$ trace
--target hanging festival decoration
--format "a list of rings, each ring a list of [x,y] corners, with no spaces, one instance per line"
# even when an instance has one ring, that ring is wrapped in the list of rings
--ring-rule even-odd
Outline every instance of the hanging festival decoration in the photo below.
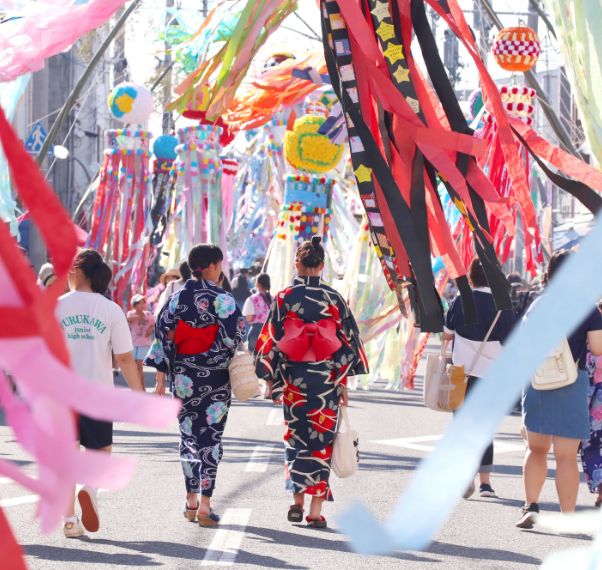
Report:
[[[152,228],[151,243],[152,249],[150,257],[154,257],[161,247],[166,229],[175,209],[175,188],[177,176],[177,171],[174,167],[177,151],[178,139],[171,135],[160,135],[153,143],[153,152],[155,156],[153,171],[152,185],[154,198],[151,212]]]
[[[124,129],[106,131],[108,147],[105,151],[100,171],[100,180],[93,207],[91,226],[87,245],[101,252],[113,267],[114,274],[112,288],[114,300],[125,308],[132,294],[145,291],[146,285],[146,273],[150,252],[150,238],[153,228],[151,214],[153,193],[149,168],[150,151],[149,144],[151,133],[143,130]]]
[[[81,37],[88,32],[96,29],[109,19],[116,11],[125,4],[125,0],[91,0],[84,2],[77,0],[53,0],[53,2],[31,2],[29,7],[21,13],[16,13],[20,17],[2,22],[2,32],[0,36],[0,52],[2,56],[0,63],[0,82],[11,81],[21,75],[42,69],[45,59],[67,50]]]
[[[489,220],[492,215],[503,225],[508,235],[515,235],[514,215],[518,209],[523,222],[526,251],[537,251],[539,232],[526,174],[516,142],[522,138],[537,155],[577,179],[565,187],[591,204],[601,201],[584,183],[599,183],[599,174],[585,164],[546,143],[522,122],[507,116],[498,89],[486,69],[476,44],[456,0],[441,3],[434,0],[426,1],[465,45],[480,75],[484,98],[495,121],[500,140],[500,150],[510,184],[511,196],[502,196],[480,166],[487,150],[486,145],[471,133],[446,72],[422,0],[408,2],[369,0],[366,4],[370,12],[362,10],[357,0],[321,0],[325,55],[332,84],[342,105],[347,126],[352,163],[378,254],[391,287],[409,294],[419,326],[425,331],[441,331],[443,316],[430,263],[431,255],[441,256],[448,274],[458,284],[468,322],[475,319],[474,302],[466,277],[464,243],[457,246],[437,196],[438,179],[443,181],[447,193],[464,218],[466,233],[470,236],[471,257],[475,252],[482,262],[498,308],[510,308],[507,282],[499,263]],[[416,64],[413,52],[414,45],[421,50],[430,83]],[[535,56],[521,51],[520,56]]]
[[[113,117],[124,124],[145,125],[153,111],[153,96],[149,89],[142,85],[130,83],[122,83],[114,88],[111,92],[108,98],[108,105]]]
[[[289,15],[297,8],[297,0],[267,0],[259,3],[254,0],[248,0],[241,12],[231,36],[225,41],[220,49],[215,49],[213,53],[200,54],[197,67],[175,90],[179,96],[167,109],[181,111],[193,108],[199,111],[206,111],[207,121],[215,121],[227,111],[234,99],[237,90],[244,79],[254,57],[270,35],[281,23]],[[214,26],[216,21],[225,9],[230,10],[229,6],[222,4],[209,15],[198,32],[200,34],[209,27]]]
[[[76,233],[72,223],[32,158],[28,155],[0,109],[0,137],[19,199],[28,210],[46,244],[57,275],[57,281],[44,289],[38,287],[35,275],[28,261],[9,233],[7,225],[0,223],[0,319],[7,324],[0,333],[0,404],[17,441],[37,464],[38,478],[26,474],[16,465],[4,459],[0,460],[0,475],[10,478],[40,497],[37,513],[44,534],[53,531],[62,521],[76,483],[111,489],[123,487],[134,472],[131,459],[92,451],[82,453],[75,444],[77,437],[72,415],[83,414],[103,421],[129,421],[154,427],[166,427],[175,417],[179,405],[174,401],[161,400],[130,391],[116,391],[113,387],[92,383],[76,375],[68,366],[69,357],[62,330],[55,316],[56,301],[65,289],[69,269],[76,251]],[[0,538],[4,567],[24,568],[20,553],[4,517],[0,513]],[[8,383],[5,373],[10,373],[15,388]]]
[[[343,145],[332,143],[328,137],[317,132],[326,120],[323,116],[315,115],[306,115],[296,120],[292,130],[286,132],[284,143],[285,157],[291,166],[298,170],[318,174],[324,173],[336,168],[343,155]]]
[[[503,28],[499,31],[492,44],[492,52],[498,65],[505,70],[515,72],[523,72],[528,71],[535,66],[541,53],[541,47],[537,33],[531,28],[523,26]]]

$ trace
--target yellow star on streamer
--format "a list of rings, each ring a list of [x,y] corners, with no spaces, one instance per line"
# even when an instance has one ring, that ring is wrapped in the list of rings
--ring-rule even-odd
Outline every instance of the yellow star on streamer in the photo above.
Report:
[[[394,44],[393,42],[390,42],[387,47],[387,49],[383,52],[385,56],[392,65],[401,60],[404,59],[403,50],[403,46],[398,44]]]
[[[361,164],[355,169],[354,173],[359,183],[367,182],[371,182],[372,169],[368,167],[363,164]]]
[[[390,16],[388,6],[388,2],[389,1],[385,0],[378,3],[377,5],[371,12],[378,20],[380,23],[384,19]]]
[[[393,25],[385,22],[382,22],[376,31],[376,34],[380,37],[383,42],[385,42],[395,37],[395,29]]]
[[[401,83],[409,81],[409,69],[408,69],[404,67],[400,64],[393,74],[393,76],[399,84],[400,83]]]

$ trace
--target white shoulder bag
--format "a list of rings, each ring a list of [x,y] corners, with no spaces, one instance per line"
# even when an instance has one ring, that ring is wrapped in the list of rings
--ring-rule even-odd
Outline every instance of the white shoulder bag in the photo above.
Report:
[[[568,386],[574,383],[578,376],[578,371],[568,341],[565,339],[557,349],[550,355],[546,358],[535,374],[532,379],[532,387],[537,390],[553,390]]]

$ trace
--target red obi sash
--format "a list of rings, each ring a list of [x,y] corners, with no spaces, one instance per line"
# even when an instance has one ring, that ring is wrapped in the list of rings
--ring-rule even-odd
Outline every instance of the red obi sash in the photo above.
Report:
[[[183,321],[178,321],[175,331],[175,336],[174,341],[176,345],[176,351],[178,354],[189,355],[200,354],[209,351],[216,338],[218,330],[218,325],[211,325],[204,327],[194,327]]]
[[[342,345],[342,341],[336,336],[336,322],[332,319],[323,319],[315,323],[307,323],[297,318],[286,318],[284,322],[284,336],[277,344],[278,348],[292,361],[303,362],[314,362],[329,359]]]

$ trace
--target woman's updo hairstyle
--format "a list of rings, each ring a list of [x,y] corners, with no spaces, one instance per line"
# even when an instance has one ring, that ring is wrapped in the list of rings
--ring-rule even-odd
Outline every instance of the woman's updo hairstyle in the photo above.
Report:
[[[74,261],[73,267],[81,270],[86,279],[89,281],[91,289],[96,293],[104,295],[112,279],[112,271],[108,265],[104,262],[102,256],[96,251],[92,249],[87,249],[80,252],[76,257]]]
[[[198,278],[202,278],[202,271],[212,265],[222,261],[224,257],[222,251],[217,245],[210,243],[204,243],[193,247],[189,252],[188,263],[191,273]]]
[[[321,244],[322,238],[321,236],[313,236],[310,241],[306,241],[298,248],[296,258],[305,267],[311,269],[320,267],[324,263],[325,257],[325,251]]]

